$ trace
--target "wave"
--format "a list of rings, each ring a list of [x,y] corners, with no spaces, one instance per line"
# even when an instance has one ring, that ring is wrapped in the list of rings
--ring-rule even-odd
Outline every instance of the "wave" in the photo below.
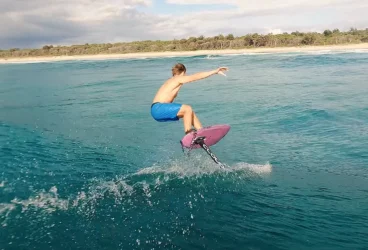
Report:
[[[207,60],[211,60],[220,59],[224,57],[250,56],[265,55],[286,55],[290,56],[303,55],[309,55],[330,54],[353,53],[368,53],[368,49],[329,49],[320,50],[322,49],[314,50],[315,49],[305,50],[284,51],[280,47],[280,51],[269,51],[271,52],[263,51],[254,51],[246,52],[242,51],[237,53],[236,52],[221,54],[221,51],[216,51],[212,54],[212,52],[195,55],[184,55],[186,54],[180,55],[181,54],[175,55],[168,55],[153,57],[150,59],[155,59],[178,58],[188,58],[193,59],[197,58]]]
[[[233,53],[227,54],[216,54],[207,53],[209,54],[188,55],[184,54],[172,55],[142,56],[138,55],[135,57],[127,57],[127,58],[116,56],[117,57],[99,58],[64,58],[61,60],[56,59],[56,60],[41,59],[35,60],[13,61],[11,60],[3,62],[5,64],[21,64],[44,63],[55,63],[60,62],[64,63],[90,61],[131,61],[148,60],[152,60],[172,58],[188,58],[192,59],[197,58],[209,60],[213,60],[224,57],[245,56],[270,55],[294,56],[299,55],[319,55],[330,54],[353,53],[368,53],[368,49],[344,49],[336,50],[334,49],[316,50],[311,49],[311,50],[280,51],[262,52],[260,51],[250,52]]]
[[[263,52],[247,52],[241,53],[223,54],[219,54],[213,55],[209,54],[202,58],[208,60],[213,60],[220,59],[224,57],[245,56],[252,56],[267,55],[288,56],[312,55],[324,55],[329,54],[333,55],[335,54],[356,53],[368,53],[368,49],[352,49],[332,50],[327,49],[325,50],[303,50],[289,51],[291,52],[285,51]]]
[[[312,51],[314,50],[308,51],[304,51],[305,54],[319,55],[322,54],[333,54],[350,53],[368,53],[368,49],[345,49],[343,50],[318,50]],[[298,53],[302,53],[304,52],[300,52]]]
[[[46,63],[50,63],[54,61],[44,60],[36,60],[30,59],[32,60],[16,61],[12,61],[11,59],[8,61],[4,61],[1,63],[6,64],[35,64]]]
[[[242,172],[249,175],[254,174],[270,173],[272,170],[272,166],[268,163],[264,165],[250,164],[243,162],[237,163],[232,166],[226,166],[225,168],[221,168],[218,164],[213,163],[211,159],[205,160],[199,157],[195,157],[197,158],[193,158],[191,162],[187,162],[184,164],[180,161],[176,161],[172,162],[169,166],[154,166],[145,168],[140,170],[131,176],[138,175],[151,175],[156,174],[173,175],[178,178],[191,177],[199,177],[211,175],[216,174],[226,174],[231,173]]]
[[[37,191],[32,195],[24,199],[13,198],[10,202],[0,203],[0,223],[3,227],[7,226],[8,220],[12,218],[12,214],[30,212],[31,215],[35,210],[43,215],[51,214],[56,211],[63,211],[74,210],[82,216],[88,217],[95,214],[97,207],[102,203],[111,201],[115,204],[124,204],[123,209],[134,208],[134,201],[144,199],[149,206],[153,206],[156,201],[152,196],[159,192],[165,192],[172,182],[176,185],[178,180],[190,180],[181,182],[182,185],[188,185],[192,179],[197,181],[189,185],[203,185],[198,183],[199,180],[204,182],[207,180],[202,178],[212,178],[216,175],[223,175],[223,179],[228,175],[228,181],[246,181],[246,177],[257,176],[268,174],[272,171],[272,166],[268,163],[264,165],[250,164],[243,162],[236,163],[223,169],[213,162],[204,160],[199,157],[193,157],[194,161],[183,161],[177,160],[163,166],[156,165],[141,169],[134,173],[108,180],[94,178],[75,194],[69,195],[63,197],[59,194],[57,186],[52,186],[48,191],[44,190]],[[206,182],[206,186],[213,184],[217,180],[211,180],[210,182]],[[236,174],[232,180],[231,174]],[[242,173],[244,178],[240,178]]]

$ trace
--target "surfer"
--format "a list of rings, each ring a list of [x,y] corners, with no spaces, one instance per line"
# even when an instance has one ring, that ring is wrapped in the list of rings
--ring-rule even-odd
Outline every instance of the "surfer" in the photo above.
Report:
[[[227,67],[220,67],[216,69],[211,71],[201,72],[190,75],[186,75],[186,68],[182,63],[178,63],[172,67],[172,77],[167,80],[159,89],[156,94],[153,100],[151,107],[151,114],[153,118],[157,121],[161,122],[172,121],[176,121],[183,117],[184,129],[185,135],[192,131],[198,130],[202,128],[202,125],[195,113],[190,105],[184,104],[175,103],[173,102],[182,86],[187,83],[203,79],[216,74],[226,75],[222,72],[229,70]],[[195,130],[192,129],[192,125],[193,126]]]

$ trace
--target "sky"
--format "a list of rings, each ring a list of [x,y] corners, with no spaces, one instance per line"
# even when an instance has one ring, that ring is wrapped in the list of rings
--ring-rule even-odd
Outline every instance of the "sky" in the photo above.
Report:
[[[193,36],[212,36],[220,34],[231,34],[238,36],[256,32],[260,34],[290,32],[298,30],[302,32],[313,31],[322,32],[326,29],[332,29],[349,30],[352,26],[359,29],[368,28],[368,0],[223,0],[0,0],[0,49],[19,48],[39,48],[45,45],[66,45],[92,43],[109,43],[143,40],[162,40],[187,38]]]

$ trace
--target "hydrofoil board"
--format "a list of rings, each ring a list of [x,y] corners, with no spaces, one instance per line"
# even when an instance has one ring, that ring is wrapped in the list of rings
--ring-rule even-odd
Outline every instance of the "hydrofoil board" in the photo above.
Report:
[[[195,132],[191,132],[184,136],[181,141],[182,146],[186,148],[192,148],[190,149],[200,148],[200,145],[197,144],[193,145],[192,143],[196,136],[197,137],[206,137],[204,138],[204,142],[207,146],[211,146],[214,145],[220,141],[229,131],[230,130],[230,126],[226,124],[222,124],[218,125],[214,125],[206,127],[204,127]]]
[[[211,151],[209,147],[210,146],[214,145],[220,141],[230,130],[230,126],[226,124],[221,124],[217,125],[214,125],[202,128],[197,131],[191,132],[185,135],[180,142],[183,148],[193,149],[202,148],[207,152],[216,163],[223,167],[223,165]]]

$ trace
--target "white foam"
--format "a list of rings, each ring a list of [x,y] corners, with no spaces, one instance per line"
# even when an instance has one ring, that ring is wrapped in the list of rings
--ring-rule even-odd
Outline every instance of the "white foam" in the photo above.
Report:
[[[5,181],[2,181],[0,184],[0,188],[4,187],[5,185]]]
[[[268,163],[264,165],[250,164],[242,162],[236,164],[231,168],[235,170],[235,171],[244,170],[248,170],[254,173],[259,174],[268,174],[272,172],[272,165]]]
[[[19,205],[22,207],[22,211],[24,211],[30,208],[40,209],[43,211],[50,213],[56,211],[57,209],[62,210],[67,210],[68,208],[68,200],[60,199],[59,199],[57,191],[57,188],[53,185],[48,192],[44,191],[44,190],[39,193],[36,195],[27,199],[28,200],[20,200],[16,198],[15,198],[10,202],[13,204]]]
[[[4,218],[2,222],[1,220],[1,225],[2,227],[6,227],[7,226],[7,222],[9,214],[17,207],[13,204],[2,204],[1,202],[0,207],[0,216]]]
[[[354,49],[356,50],[351,50],[351,52],[358,53],[368,53],[368,49]]]
[[[310,55],[320,55],[331,54],[352,53],[368,53],[368,49],[342,49],[338,50],[330,49],[320,50],[316,50],[310,49],[312,50],[306,50],[284,51],[262,52],[246,52],[242,53],[220,54],[209,54],[204,58],[202,59],[209,60],[216,60],[224,57],[245,56],[267,55],[272,55],[289,56]]]
[[[0,203],[0,216],[4,219],[1,221],[1,225],[6,228],[7,224],[10,213],[18,208],[22,208],[22,212],[28,211],[27,210],[32,208],[38,210],[42,213],[51,213],[57,210],[67,210],[69,202],[68,199],[63,199],[59,198],[57,193],[57,189],[55,186],[50,188],[48,192],[44,191],[44,190],[38,193],[34,196],[29,197],[29,198],[24,200],[15,198],[9,203]]]
[[[61,198],[57,191],[57,187],[53,186],[47,191],[43,190],[33,195],[26,199],[15,198],[8,203],[0,203],[0,216],[5,219],[1,222],[3,226],[6,226],[6,221],[11,212],[18,208],[20,208],[23,212],[37,210],[42,213],[52,213],[58,210],[67,210],[76,208],[78,213],[87,216],[94,214],[96,205],[99,200],[104,199],[108,195],[112,196],[115,200],[115,204],[121,204],[123,197],[132,195],[133,191],[133,187],[129,185],[124,180],[114,180],[106,181],[102,180],[98,181],[93,181],[88,188],[87,192],[82,191],[78,192],[76,196],[70,196],[66,198]]]
[[[244,55],[244,53],[232,53],[230,54],[220,54],[217,56],[224,57],[231,57]]]
[[[220,166],[208,160],[205,160],[201,157],[197,155],[196,156],[192,155],[190,160],[182,161],[184,160],[174,160],[167,164],[161,166],[159,165],[154,165],[150,167],[144,168],[132,175],[147,175],[158,174],[173,175],[178,178],[187,177],[197,177],[205,175],[213,174],[213,173],[221,171]]]
[[[283,52],[246,52],[241,55],[267,55],[274,54],[285,53]]]
[[[243,171],[252,172],[257,174],[270,173],[272,170],[272,165],[268,163],[264,165],[256,164],[249,164],[245,162],[241,162],[237,163],[232,166],[226,166],[225,168],[221,168],[218,164],[214,163],[209,157],[203,157],[196,155],[198,156],[191,156],[191,161],[186,161],[174,160],[169,164],[165,166],[160,166],[156,165],[139,170],[139,171],[133,175],[143,175],[158,174],[173,175],[179,178],[186,177],[197,177],[205,175],[209,175],[217,173],[227,173]]]
[[[304,51],[304,53],[309,54],[315,55],[324,54],[331,54],[333,51],[329,50],[315,50],[317,51],[312,50],[310,51]],[[337,51],[335,51],[335,52],[339,52]]]
[[[127,201],[132,200],[132,197],[143,195],[148,205],[153,206],[156,200],[151,200],[152,195],[157,191],[160,186],[176,179],[191,178],[198,178],[206,176],[219,175],[227,175],[235,172],[238,180],[239,173],[248,176],[269,174],[272,170],[272,166],[268,163],[264,165],[250,164],[244,162],[240,162],[233,165],[222,168],[211,160],[208,156],[198,155],[193,154],[190,159],[174,160],[162,166],[156,165],[142,169],[132,174],[125,176],[121,176],[110,180],[96,179],[92,179],[83,189],[74,195],[70,195],[64,198],[60,197],[56,186],[51,187],[48,191],[42,190],[37,192],[28,198],[24,199],[15,198],[8,203],[0,203],[0,215],[2,219],[1,226],[7,226],[7,222],[11,213],[20,209],[24,212],[37,210],[42,213],[50,214],[56,211],[74,209],[82,216],[89,216],[94,215],[100,200],[109,198],[114,200],[115,204],[122,204]],[[123,210],[128,208],[122,206]],[[3,181],[1,184],[5,185]]]
[[[334,54],[353,53],[368,53],[368,49],[344,49],[338,50],[330,49],[332,50],[327,49],[325,50],[297,50],[289,52],[287,51],[267,52],[246,52],[241,55],[270,55],[289,56],[311,55],[324,55],[329,54],[333,55]]]
[[[368,49],[343,49],[341,50],[318,50],[302,51],[298,52],[301,54],[312,55],[316,55],[335,54],[352,53],[368,53]]]
[[[215,55],[206,55],[208,56],[202,59],[209,60],[215,60],[219,59],[219,57]]]
[[[31,64],[46,63],[51,62],[53,61],[43,60],[31,60],[27,61],[28,60],[24,61],[5,61],[1,63],[8,64]]]

